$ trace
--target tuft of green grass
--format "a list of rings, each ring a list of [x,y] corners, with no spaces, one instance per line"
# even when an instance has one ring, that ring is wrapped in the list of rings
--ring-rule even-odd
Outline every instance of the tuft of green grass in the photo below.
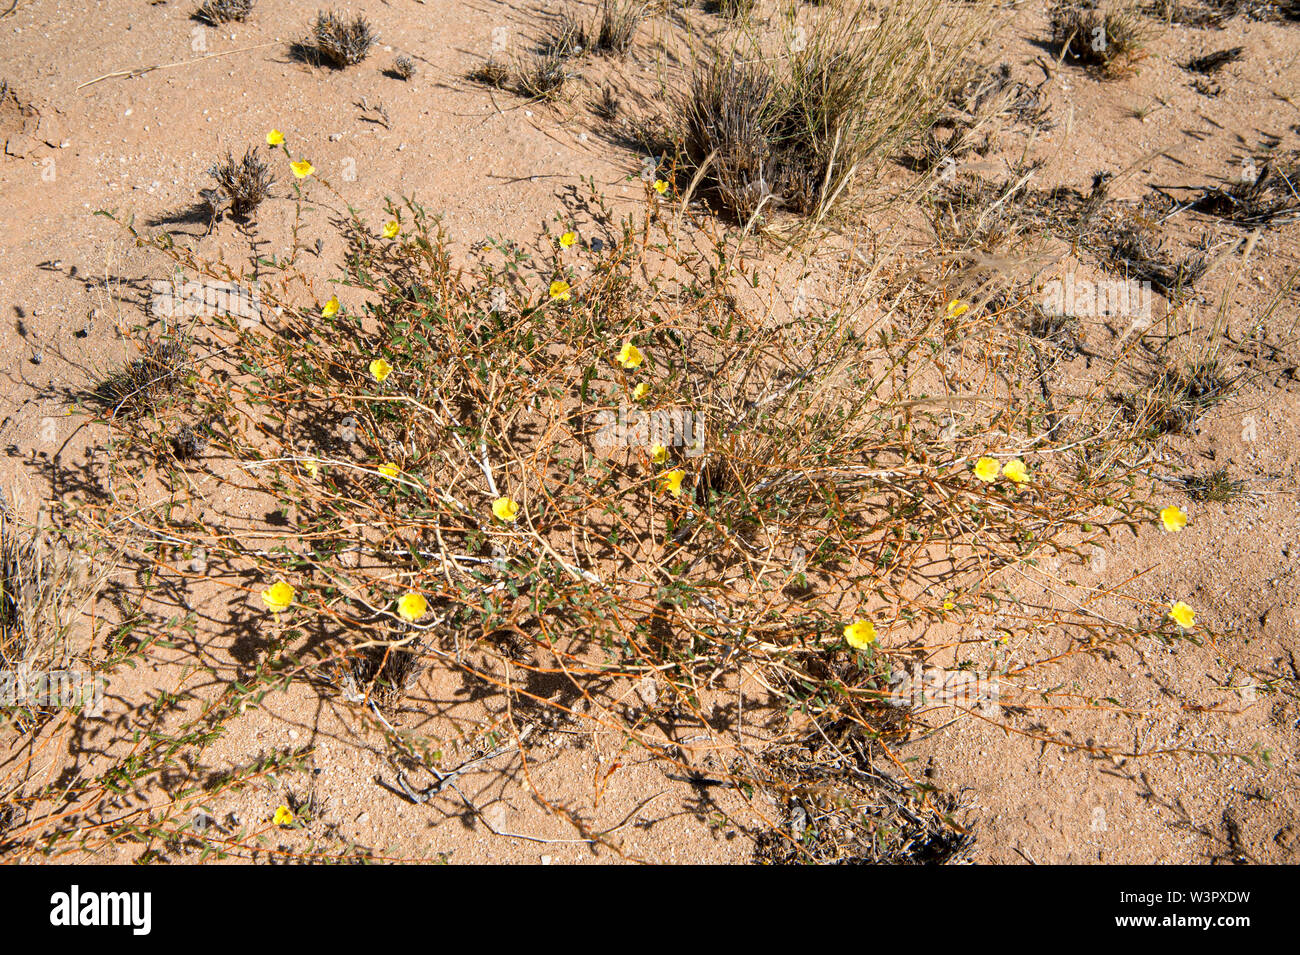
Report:
[[[1185,434],[1194,430],[1199,419],[1205,412],[1228,397],[1237,379],[1228,377],[1220,362],[1214,359],[1201,359],[1184,366],[1164,368],[1147,387],[1123,396],[1121,402],[1140,432],[1145,432],[1153,437],[1165,434]]]
[[[1207,474],[1186,476],[1180,480],[1194,500],[1205,502],[1228,503],[1242,496],[1245,492],[1244,481],[1231,478],[1227,468],[1220,468]]]

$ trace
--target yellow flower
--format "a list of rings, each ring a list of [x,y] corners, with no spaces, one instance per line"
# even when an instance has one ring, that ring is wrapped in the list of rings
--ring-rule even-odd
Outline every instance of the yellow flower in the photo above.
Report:
[[[954,609],[956,605],[953,599],[954,594],[950,591],[945,597],[942,606],[945,611],[949,611]]]
[[[843,635],[847,643],[856,650],[865,650],[876,641],[876,629],[873,623],[868,620],[860,619],[844,627]]]
[[[994,459],[987,457],[981,457],[976,463],[974,469],[975,476],[980,480],[986,482],[992,482],[996,480],[1000,472],[1000,468],[998,464]]]
[[[291,605],[295,597],[295,589],[285,581],[278,581],[261,592],[262,600],[268,609],[275,613],[283,612]]]
[[[379,466],[378,470],[380,474],[390,479],[394,479],[400,475],[401,471],[398,465],[392,462],[385,462]]]
[[[682,483],[686,473],[683,469],[674,469],[662,475],[660,479],[660,484],[661,490],[665,490],[675,498],[680,498],[682,491]]]
[[[954,318],[959,317],[969,310],[969,305],[957,299],[950,300],[946,307],[946,313],[949,318]]]
[[[428,601],[423,595],[415,592],[409,592],[400,598],[398,602],[398,612],[401,617],[409,622],[415,622],[422,618],[428,611]]]
[[[309,475],[313,479],[317,478],[319,474],[319,466],[317,461],[313,460],[306,460],[301,463],[304,469]]]
[[[1160,514],[1160,518],[1166,531],[1173,532],[1179,531],[1185,527],[1188,522],[1187,515],[1183,510],[1176,506],[1171,505],[1161,510]]]
[[[666,462],[668,457],[668,451],[666,447],[657,443],[652,446],[650,453],[653,462],[657,464],[662,464]]]
[[[566,282],[562,280],[556,280],[551,283],[549,289],[549,295],[553,300],[566,301],[571,301],[570,285]]]
[[[274,824],[280,826],[286,826],[291,825],[294,821],[294,816],[291,810],[285,805],[281,805],[276,809],[273,819]]]
[[[577,239],[577,234],[572,231],[567,231],[560,236],[558,241],[561,247],[566,248],[572,247],[575,243]]]
[[[617,358],[618,363],[625,369],[632,369],[637,367],[643,362],[643,355],[636,346],[630,343],[625,343],[619,351]]]
[[[633,398],[638,401],[644,398],[650,391],[650,386],[646,382],[642,382],[637,385],[633,391]]]
[[[322,316],[326,318],[334,317],[338,313],[340,306],[337,296],[332,296],[323,307],[321,311]]]
[[[395,220],[390,220],[382,229],[382,236],[386,239],[391,239],[397,236],[400,231],[400,224]]]
[[[512,523],[516,521],[519,510],[519,504],[509,497],[499,497],[494,502],[492,506],[492,510],[495,516],[503,522]]]
[[[308,177],[315,173],[316,169],[309,161],[303,160],[291,162],[291,169],[295,177],[299,179],[303,179]]]
[[[267,145],[274,146],[282,145],[285,141],[282,133],[277,129],[271,129],[266,136]]]
[[[1016,484],[1022,484],[1029,481],[1029,477],[1026,465],[1020,458],[1014,458],[1007,462],[1002,468],[1002,474]]]
[[[660,180],[656,180],[653,185],[654,190],[659,194],[662,195],[666,193],[669,187],[668,181]]]
[[[381,383],[392,373],[392,366],[384,358],[378,358],[369,362],[369,373],[376,381]]]
[[[1171,605],[1168,616],[1178,624],[1181,629],[1188,630],[1194,628],[1196,624],[1195,617],[1195,611],[1188,605],[1180,600]]]

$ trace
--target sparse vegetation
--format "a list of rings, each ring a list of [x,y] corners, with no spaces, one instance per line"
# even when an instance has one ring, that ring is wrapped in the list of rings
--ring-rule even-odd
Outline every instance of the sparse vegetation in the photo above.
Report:
[[[38,265],[47,300],[12,306],[34,400],[13,408],[11,457],[50,491],[29,527],[0,499],[0,670],[75,665],[123,679],[111,720],[87,728],[76,712],[42,704],[0,708],[0,855],[20,861],[438,861],[499,836],[517,848],[635,858],[658,819],[686,819],[685,836],[760,863],[941,864],[968,860],[984,831],[1056,806],[1051,781],[975,805],[939,745],[955,723],[977,744],[1040,762],[1051,749],[1123,774],[1150,759],[1238,759],[1269,804],[1268,751],[1242,728],[1291,726],[1298,684],[1280,655],[1264,667],[1237,634],[1279,623],[1247,602],[1209,597],[1193,550],[1249,510],[1292,521],[1276,409],[1246,420],[1296,381],[1293,254],[1285,224],[1300,220],[1299,165],[1281,135],[1209,132],[1229,103],[1196,100],[1175,68],[1160,89],[1082,81],[1115,136],[1154,129],[1196,102],[1209,163],[1242,160],[1242,175],[1209,189],[1195,149],[1144,154],[1144,142],[1063,154],[1082,114],[1036,32],[1004,43],[987,4],[928,0],[706,4],[600,0],[521,24],[530,46],[510,55],[507,19],[453,110],[399,94],[421,56],[329,78],[329,92],[262,119],[267,145],[216,161],[200,205],[156,214],[167,187],[108,170],[131,205],[97,212],[122,230],[92,275],[71,250]],[[1052,40],[1068,61],[1117,77],[1140,61],[1149,35],[1132,5],[1053,7]],[[374,30],[350,13],[321,13],[294,57],[344,70],[374,52]],[[1194,41],[1172,63],[1231,89],[1243,46],[1191,57]],[[57,377],[64,333],[117,359],[71,384]],[[34,105],[31,117],[0,114],[0,133],[45,158]],[[1245,862],[1276,830],[1251,834],[1224,811],[1228,858]],[[225,73],[258,39],[166,67]],[[64,287],[101,298],[95,312],[49,308]],[[252,0],[207,0],[193,16],[215,25]],[[386,32],[410,39],[418,12],[388,4]],[[1225,18],[1259,14],[1264,0],[1204,0]],[[1217,744],[1205,729],[1227,716],[1246,742]],[[446,208],[449,230],[419,196],[384,198],[409,185]],[[205,99],[204,145],[228,140]],[[105,68],[77,88],[139,75]],[[385,849],[355,839],[401,829]],[[1245,770],[1214,784],[1243,794]],[[526,803],[539,820],[496,815]],[[1153,785],[1123,791],[1140,808]],[[241,223],[212,235],[224,211]]]

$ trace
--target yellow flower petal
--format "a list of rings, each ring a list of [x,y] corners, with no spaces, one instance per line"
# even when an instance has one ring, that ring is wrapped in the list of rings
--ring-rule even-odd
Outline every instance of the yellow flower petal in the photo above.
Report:
[[[566,301],[571,300],[570,284],[562,280],[557,280],[552,282],[549,288],[549,295],[553,300]]]
[[[274,824],[280,826],[286,826],[291,825],[294,821],[294,816],[291,810],[285,805],[281,805],[276,809],[273,819]]]
[[[675,498],[680,498],[682,491],[682,483],[686,474],[685,470],[677,469],[673,469],[660,476],[660,489],[669,493]]]
[[[961,316],[969,310],[969,305],[957,299],[949,301],[946,307],[946,313],[949,318],[955,318]]]
[[[625,343],[619,351],[617,358],[618,363],[625,369],[632,369],[637,367],[643,362],[644,356],[636,346],[630,343]]]
[[[381,383],[392,373],[392,366],[384,358],[379,358],[372,360],[369,364],[369,373],[376,381]]]
[[[274,613],[278,613],[287,610],[294,600],[296,593],[294,588],[285,581],[278,581],[262,591],[261,597],[266,607]]]
[[[1020,458],[1015,458],[1008,461],[1002,468],[1002,474],[1010,480],[1017,484],[1022,484],[1029,481],[1029,477],[1027,468],[1024,462]]]
[[[323,307],[321,311],[322,316],[328,318],[334,317],[338,312],[340,308],[340,304],[336,296],[332,296]]]
[[[650,454],[653,462],[657,464],[662,464],[666,462],[668,457],[668,451],[666,447],[661,444],[654,444],[651,449]]]
[[[266,135],[266,141],[268,145],[273,146],[282,145],[285,141],[282,133],[277,129],[271,129]]]
[[[391,220],[382,228],[382,236],[386,239],[391,239],[397,236],[400,231],[400,224],[395,220]]]
[[[494,502],[492,506],[492,511],[497,518],[508,523],[512,523],[517,520],[519,509],[519,504],[509,497],[499,497]]]
[[[400,475],[401,471],[398,465],[392,462],[385,462],[379,466],[378,470],[380,474],[390,479],[394,479]]]
[[[1168,616],[1184,630],[1191,630],[1196,626],[1195,611],[1188,605],[1180,600],[1172,604],[1168,612]]]
[[[299,179],[303,179],[308,177],[315,173],[316,169],[309,161],[303,160],[290,162],[290,166],[294,176]]]
[[[637,384],[633,391],[633,398],[638,401],[644,398],[650,391],[650,386],[645,381]]]
[[[1188,522],[1188,518],[1185,512],[1181,508],[1171,505],[1161,510],[1160,517],[1165,530],[1171,532],[1181,531],[1185,527]]]
[[[997,461],[988,457],[981,457],[976,463],[974,469],[975,476],[980,480],[986,482],[992,482],[996,480],[1000,472],[1000,468]]]
[[[662,195],[666,193],[669,187],[668,181],[660,180],[656,180],[653,185],[654,190],[659,194]]]
[[[573,246],[577,239],[577,234],[572,231],[568,231],[559,236],[559,243],[561,247],[568,248]]]
[[[860,619],[844,627],[843,635],[847,643],[856,650],[865,650],[876,641],[876,628],[870,620]]]
[[[416,622],[428,612],[428,601],[421,593],[409,592],[400,598],[398,602],[398,612],[401,617],[409,622]]]

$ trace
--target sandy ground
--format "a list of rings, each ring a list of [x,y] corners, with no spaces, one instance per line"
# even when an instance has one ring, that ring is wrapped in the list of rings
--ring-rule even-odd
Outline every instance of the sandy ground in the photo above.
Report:
[[[259,143],[276,127],[350,205],[378,221],[385,197],[412,194],[443,215],[454,245],[467,246],[488,236],[528,237],[563,211],[564,191],[590,176],[612,198],[639,196],[640,158],[591,115],[583,93],[553,108],[467,83],[465,73],[495,49],[522,50],[540,34],[546,8],[509,3],[402,0],[355,2],[381,32],[380,46],[363,64],[342,72],[307,66],[288,57],[288,42],[303,37],[316,6],[261,0],[249,21],[215,29],[193,22],[189,3],[132,0],[87,3],[23,0],[0,24],[0,76],[15,92],[0,108],[0,297],[3,379],[0,383],[0,480],[19,511],[32,518],[47,496],[75,493],[69,474],[92,468],[103,433],[69,413],[67,398],[102,369],[131,355],[125,332],[147,319],[122,300],[163,275],[158,259],[132,247],[98,208],[160,221],[193,204],[214,158]],[[1198,470],[1225,466],[1254,493],[1227,505],[1195,503],[1169,490],[1193,521],[1179,536],[1151,528],[1111,543],[1103,559],[1061,571],[1097,585],[1192,602],[1222,637],[1218,642],[1139,645],[1110,657],[1074,656],[1040,679],[1116,703],[1104,711],[1025,710],[996,723],[936,712],[903,749],[936,785],[961,795],[962,819],[977,834],[974,862],[1293,862],[1297,857],[1297,558],[1300,391],[1292,365],[1259,363],[1233,398],[1167,449],[1174,462]],[[288,792],[317,799],[316,823],[291,845],[367,846],[391,858],[512,862],[617,860],[745,862],[753,856],[752,832],[781,819],[777,807],[714,787],[693,787],[622,751],[617,737],[577,718],[555,726],[537,718],[526,760],[505,753],[459,782],[503,835],[493,835],[449,792],[416,806],[401,796],[378,741],[361,733],[349,708],[299,687],[241,718],[207,758],[235,763],[272,746],[314,746],[306,771],[246,791],[213,809],[220,825],[263,825]],[[1066,65],[1049,90],[1055,127],[1031,147],[1048,158],[1040,183],[1085,188],[1097,170],[1128,171],[1115,189],[1119,196],[1202,185],[1232,172],[1244,153],[1275,137],[1294,148],[1300,123],[1300,26],[1235,20],[1222,30],[1167,27],[1136,76],[1105,83]],[[491,750],[485,739],[506,715],[437,672],[423,681],[398,715],[402,729],[437,728],[448,764]],[[1297,266],[1297,225],[1266,232],[1232,301],[1244,329]],[[1041,3],[1015,9],[989,52],[1035,83],[1052,71]],[[658,41],[677,27],[645,26],[632,61],[589,67],[626,85],[631,109],[649,102],[666,67]],[[1044,746],[1032,737],[1042,731],[1125,750],[1271,751],[1271,766],[1187,753],[1133,759]],[[176,660],[163,653],[152,665],[113,680],[114,705],[130,709],[175,677]],[[1179,64],[1192,55],[1239,44],[1248,52],[1218,77],[1222,93],[1205,97]],[[169,223],[210,255],[249,262],[250,241],[227,221],[205,236],[205,223]],[[197,596],[205,625],[197,640],[226,676],[240,667],[217,605]],[[256,234],[261,252],[288,241],[294,205],[280,197],[258,212]],[[323,283],[340,251],[323,211],[303,224],[303,236],[324,242],[310,273]],[[553,807],[560,805],[620,851],[579,838]],[[384,74],[399,51],[415,58],[420,72],[407,83]],[[1252,689],[1262,671],[1289,682],[1291,697]],[[1273,321],[1294,340],[1297,301],[1293,293]],[[989,653],[1040,655],[1051,643],[1038,646],[990,647]],[[1117,334],[1099,322],[1087,334],[1100,343]],[[139,848],[125,846],[105,860],[128,861]]]

